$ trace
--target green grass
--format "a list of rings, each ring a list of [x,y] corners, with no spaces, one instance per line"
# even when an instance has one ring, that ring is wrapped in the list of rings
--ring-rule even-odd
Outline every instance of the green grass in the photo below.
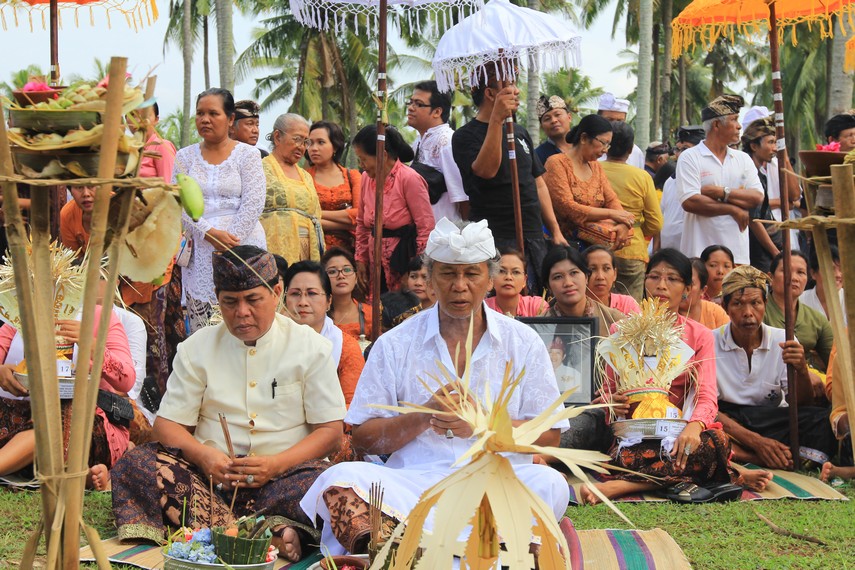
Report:
[[[811,501],[782,499],[705,505],[678,505],[670,503],[620,503],[619,507],[640,531],[660,527],[669,533],[681,547],[695,570],[775,569],[807,569],[841,570],[855,568],[855,501]],[[622,529],[631,528],[605,505],[570,507],[566,513],[578,530],[613,528]],[[760,513],[781,528],[820,539],[826,546],[775,534],[755,513]],[[850,484],[837,489],[855,500],[855,487]]]
[[[669,503],[620,504],[621,508],[638,529],[662,528],[671,534],[684,551],[695,569],[699,570],[742,569],[809,569],[838,570],[855,569],[855,502],[782,500],[703,505],[677,505]],[[25,541],[37,525],[40,511],[39,493],[28,491],[15,492],[0,488],[0,512],[5,520],[0,527],[0,569],[17,568]],[[87,493],[84,502],[84,520],[98,530],[101,537],[109,537],[115,534],[109,493]],[[629,528],[620,518],[603,505],[592,507],[570,507],[566,512],[578,529]],[[816,537],[828,545],[822,546],[773,533],[769,527],[756,516],[755,510],[786,530]],[[838,490],[855,500],[855,487],[850,483]],[[43,543],[38,556],[45,555]]]

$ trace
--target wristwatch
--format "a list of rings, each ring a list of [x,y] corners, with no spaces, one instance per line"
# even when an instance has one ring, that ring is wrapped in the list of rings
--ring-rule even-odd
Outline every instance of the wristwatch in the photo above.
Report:
[[[730,187],[725,186],[724,188],[723,186],[723,195],[721,201],[727,203],[732,190]]]

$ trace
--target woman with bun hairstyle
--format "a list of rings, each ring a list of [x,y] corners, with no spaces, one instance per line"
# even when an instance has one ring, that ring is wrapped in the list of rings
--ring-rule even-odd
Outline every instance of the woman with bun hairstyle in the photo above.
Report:
[[[611,146],[612,124],[599,115],[589,115],[582,118],[581,122],[570,130],[565,138],[570,147],[566,152],[554,155],[546,161],[544,179],[549,190],[558,223],[565,236],[575,235],[578,228],[590,223],[603,222],[613,222],[615,234],[612,248],[617,251],[629,241],[629,232],[635,220],[633,215],[625,211],[609,182],[598,160]],[[581,245],[586,246],[586,242],[582,241]]]
[[[361,129],[353,139],[352,145],[363,173],[361,198],[356,223],[356,254],[358,279],[363,286],[368,291],[368,267],[374,264],[374,233],[376,178],[382,168],[386,174],[383,191],[383,217],[382,271],[385,277],[380,289],[397,290],[413,256],[423,253],[430,233],[435,224],[426,182],[416,171],[403,163],[414,159],[414,152],[394,127],[387,127],[385,135],[385,160],[382,164],[378,162],[376,154],[377,129],[374,124]],[[382,291],[371,291],[371,295],[380,294]]]

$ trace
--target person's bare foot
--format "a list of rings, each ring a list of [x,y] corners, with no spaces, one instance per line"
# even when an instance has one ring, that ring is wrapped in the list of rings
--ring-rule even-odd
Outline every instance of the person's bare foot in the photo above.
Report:
[[[284,527],[275,531],[272,541],[273,546],[279,550],[279,556],[291,562],[298,562],[301,558],[301,547],[297,531],[292,527]]]
[[[839,477],[843,479],[851,479],[855,478],[855,467],[844,467],[836,466],[830,462],[825,462],[822,467],[820,478],[823,482],[828,482],[835,477]]]
[[[111,491],[111,479],[109,471],[104,464],[98,464],[90,468],[89,472],[91,488],[98,491]]]
[[[649,483],[640,483],[616,479],[604,482],[594,484],[603,495],[610,500],[633,493],[649,491],[658,487],[658,485]],[[580,504],[595,505],[601,502],[600,497],[594,493],[589,484],[583,484],[580,490]]]
[[[765,490],[768,484],[772,481],[773,475],[769,471],[750,469],[743,469],[741,471],[743,487],[754,492],[761,492]]]

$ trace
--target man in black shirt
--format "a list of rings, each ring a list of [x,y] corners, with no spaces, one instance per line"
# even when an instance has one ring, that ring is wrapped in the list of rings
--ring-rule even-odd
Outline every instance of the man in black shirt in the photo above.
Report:
[[[476,117],[455,132],[452,138],[453,157],[461,173],[464,189],[469,197],[470,210],[469,219],[473,221],[487,220],[497,247],[516,247],[512,185],[505,129],[505,119],[513,114],[519,106],[519,90],[512,84],[500,89],[497,78],[489,76],[485,85],[476,86],[472,92],[473,101],[478,108]],[[528,133],[521,125],[514,123],[517,165],[525,252],[527,264],[528,295],[539,295],[543,285],[538,278],[547,249],[543,231],[544,224],[550,233],[553,244],[568,244],[557,224],[548,191],[541,175],[546,171],[534,153],[533,143]]]

